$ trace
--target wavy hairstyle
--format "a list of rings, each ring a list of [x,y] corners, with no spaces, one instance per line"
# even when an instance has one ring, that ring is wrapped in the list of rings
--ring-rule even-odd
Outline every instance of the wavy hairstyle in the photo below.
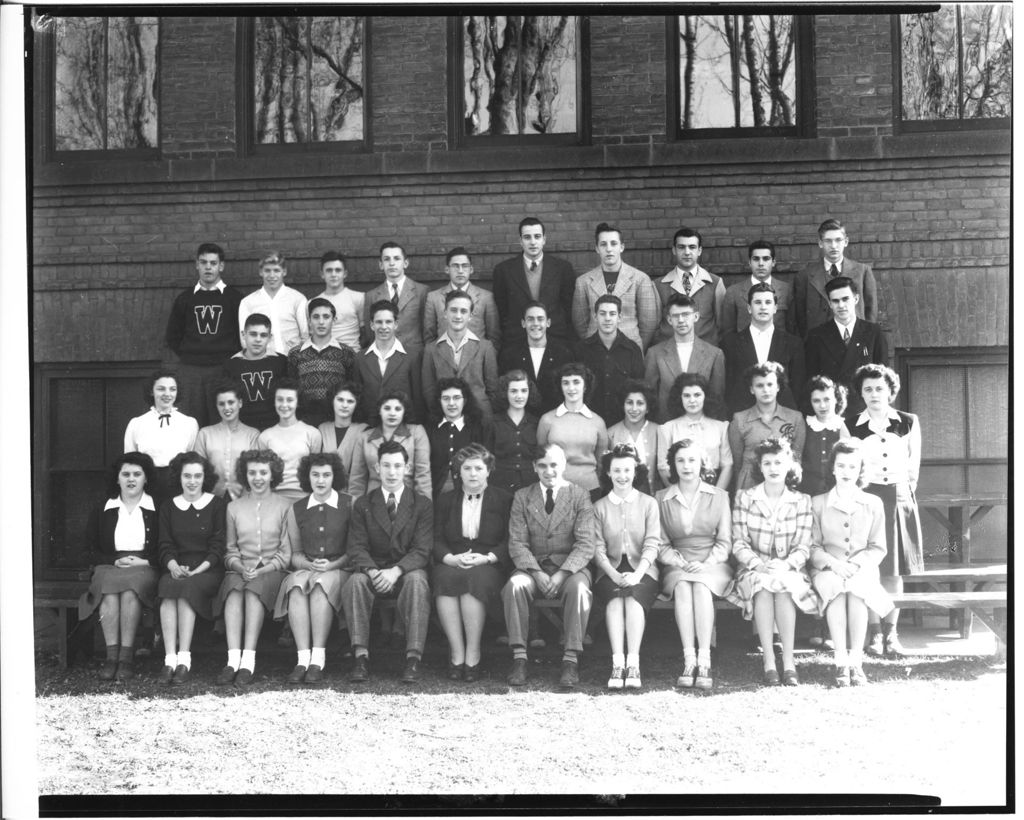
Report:
[[[508,390],[511,383],[518,381],[527,381],[529,394],[525,410],[535,415],[540,412],[541,398],[539,390],[530,376],[523,369],[513,369],[508,371],[499,378],[495,396],[492,403],[495,414],[507,411],[509,407],[508,398]]]
[[[252,463],[266,464],[270,467],[271,475],[271,489],[279,485],[283,478],[284,463],[280,456],[270,449],[251,449],[242,452],[236,461],[235,472],[235,478],[246,490],[250,490],[247,474],[248,465]]]
[[[308,454],[300,459],[297,469],[297,474],[301,489],[307,493],[313,493],[310,477],[311,468],[327,466],[331,467],[333,472],[332,489],[339,491],[343,491],[347,484],[347,477],[340,456],[334,451]]]
[[[210,461],[195,451],[189,451],[184,453],[180,453],[173,457],[169,464],[171,480],[171,485],[180,493],[181,487],[181,474],[185,464],[199,464],[203,470],[203,479],[202,492],[207,493],[212,492],[218,482],[219,477]]]
[[[863,487],[867,484],[866,469],[866,464],[862,442],[860,439],[851,438],[847,439],[841,439],[834,444],[829,455],[828,466],[829,474],[833,473],[836,459],[838,455],[845,454],[856,454],[861,459],[860,466],[860,471],[856,483],[857,487]]]
[[[703,390],[705,397],[703,413],[706,417],[718,420],[727,420],[724,406],[720,398],[711,389],[706,377],[699,373],[682,372],[675,380],[670,390],[667,404],[669,419],[679,418],[685,415],[681,398],[683,387],[698,387]]]
[[[805,387],[802,398],[805,412],[810,415],[815,415],[811,402],[811,394],[816,391],[831,392],[835,400],[835,412],[836,416],[842,416],[847,404],[848,389],[842,384],[827,376],[821,375],[815,375],[810,378]]]
[[[761,459],[766,455],[788,453],[792,461],[792,465],[785,478],[785,486],[791,490],[797,490],[802,478],[802,471],[800,463],[794,459],[791,442],[786,437],[769,437],[760,442],[754,449],[753,475],[759,483],[765,480],[761,468]]]
[[[855,395],[860,396],[862,392],[863,382],[867,379],[884,379],[891,391],[890,402],[898,396],[901,386],[900,378],[896,372],[885,365],[872,363],[863,365],[856,370],[853,377],[853,386]]]
[[[137,451],[130,451],[123,454],[116,459],[112,463],[108,471],[106,486],[106,494],[108,498],[117,498],[120,494],[120,488],[118,482],[118,476],[123,465],[128,464],[142,468],[145,478],[145,487],[151,486],[155,473],[155,466],[152,459],[148,454]]]
[[[675,457],[679,450],[694,447],[698,450],[700,457],[700,480],[714,486],[716,476],[715,471],[708,467],[705,453],[700,443],[692,439],[685,438],[671,443],[666,456],[667,460],[670,484],[677,484],[679,480],[678,471],[675,464]]]
[[[452,389],[459,389],[464,399],[463,417],[468,421],[477,423],[482,421],[483,414],[477,401],[465,380],[459,377],[452,376],[439,379],[437,385],[438,406],[440,407],[440,398],[444,391]]]
[[[632,486],[643,492],[649,487],[647,464],[642,463],[634,446],[627,443],[615,444],[610,451],[603,453],[600,461],[599,478],[602,494],[606,495],[612,491],[612,482],[610,476],[612,460],[625,458],[633,460],[635,464],[635,473]]]

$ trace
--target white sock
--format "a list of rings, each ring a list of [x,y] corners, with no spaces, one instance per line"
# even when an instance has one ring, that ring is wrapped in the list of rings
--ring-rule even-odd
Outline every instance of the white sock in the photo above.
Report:
[[[848,654],[848,665],[855,667],[861,667],[863,660],[863,651],[861,647],[850,648]]]
[[[241,650],[241,657],[239,669],[244,669],[253,672],[255,663],[255,650]]]
[[[709,668],[711,665],[710,660],[711,654],[710,649],[701,648],[697,653],[697,664],[702,667]]]
[[[613,667],[625,667],[625,653],[612,653],[612,663]]]
[[[314,647],[311,652],[310,665],[320,666],[321,670],[325,667],[325,647]]]
[[[228,649],[228,653],[227,666],[228,666],[237,671],[240,665],[241,654],[242,650],[240,649]]]
[[[304,650],[297,650],[297,665],[304,667],[308,667],[310,664],[310,657],[311,653],[309,649]]]
[[[834,651],[834,664],[838,667],[845,667],[850,665],[850,656],[853,652],[849,653],[847,651],[836,648]]]
[[[179,651],[177,655],[177,665],[183,665],[190,670],[191,666],[191,651]]]
[[[696,649],[691,647],[689,648],[684,647],[683,652],[683,656],[684,666],[695,665],[697,662],[697,658]]]
[[[639,653],[626,653],[626,667],[639,668]]]
[[[170,666],[173,670],[177,665],[177,654],[165,654],[165,666]]]

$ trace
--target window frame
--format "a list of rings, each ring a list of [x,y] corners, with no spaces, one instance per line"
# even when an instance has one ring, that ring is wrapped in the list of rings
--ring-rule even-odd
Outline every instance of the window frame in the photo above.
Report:
[[[156,145],[152,147],[75,150],[62,150],[57,148],[56,122],[56,34],[52,26],[48,28],[39,19],[39,12],[33,15],[32,25],[34,30],[33,49],[41,58],[38,62],[39,70],[34,79],[41,84],[42,90],[36,125],[42,135],[43,162],[76,162],[133,160],[140,161],[155,160],[161,157],[163,141],[162,91],[162,51],[165,16],[155,15],[157,21],[156,72],[155,92],[157,113]],[[99,15],[105,20],[115,15]]]
[[[585,146],[591,144],[590,87],[590,19],[588,15],[578,15],[578,37],[576,91],[577,97],[575,133],[539,134],[469,135],[465,129],[465,78],[463,68],[463,15],[453,15],[448,18],[447,55],[448,95],[448,123],[449,143],[452,148],[491,148],[508,147]]]
[[[695,129],[685,130],[681,124],[680,50],[679,15],[666,16],[667,94],[667,133],[672,140],[685,142],[709,139],[736,139],[774,137],[811,138],[816,136],[816,107],[814,69],[815,64],[813,15],[793,13],[795,32],[795,102],[796,126],[761,126]]]
[[[363,17],[363,137],[357,140],[262,144],[255,141],[253,116],[255,112],[255,50],[254,46],[255,18],[251,16],[237,18],[236,33],[236,131],[239,156],[281,156],[291,154],[328,153],[349,154],[366,153],[372,151],[372,103],[370,94],[372,17],[368,15],[350,15]],[[323,16],[327,15],[300,15],[304,17]]]
[[[896,135],[905,134],[986,130],[1011,130],[1012,117],[996,118],[981,118],[937,120],[904,120],[902,107],[903,91],[901,33],[900,14],[891,14],[891,24],[893,95],[893,128]],[[962,84],[962,37],[958,37],[958,76]],[[957,18],[958,32],[960,28],[959,5],[953,4],[957,10]],[[959,99],[962,110],[963,99]],[[962,94],[962,88],[957,91]]]

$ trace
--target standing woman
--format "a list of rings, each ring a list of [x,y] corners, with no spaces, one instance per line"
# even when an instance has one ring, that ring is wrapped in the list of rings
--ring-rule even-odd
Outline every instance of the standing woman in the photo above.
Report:
[[[108,484],[108,500],[91,511],[86,530],[86,546],[94,567],[89,589],[81,596],[78,609],[80,621],[86,619],[99,607],[100,623],[106,646],[106,657],[99,674],[102,680],[128,681],[134,677],[134,643],[143,607],[153,607],[157,585],[157,573],[151,564],[156,555],[157,535],[157,514],[152,497],[146,491],[154,472],[153,461],[149,455],[138,451],[125,453],[112,464]]]
[[[922,532],[916,496],[921,454],[921,434],[918,416],[891,408],[891,404],[899,394],[901,380],[893,370],[883,365],[870,364],[857,368],[853,382],[854,392],[864,400],[866,409],[859,414],[851,429],[852,436],[864,442],[866,491],[881,498],[884,506],[887,553],[880,566],[880,571],[889,593],[902,593],[901,575],[923,571],[924,567]],[[904,652],[897,633],[898,609],[894,609],[880,620],[875,612],[869,612],[867,653],[877,656],[899,657]]]
[[[151,456],[155,469],[152,480],[148,486],[148,491],[157,506],[165,500],[178,494],[180,488],[171,481],[169,467],[171,459],[176,455],[193,449],[199,429],[198,423],[195,418],[183,414],[175,407],[178,397],[177,373],[172,370],[157,370],[149,377],[143,389],[144,401],[151,404],[149,411],[130,420],[126,428],[124,439],[124,452],[141,452]]]
[[[226,540],[226,501],[213,494],[218,482],[218,476],[210,462],[196,451],[176,455],[170,464],[172,474],[182,493],[163,503],[160,510],[159,564],[166,571],[159,580],[160,617],[166,659],[160,676],[161,683],[181,685],[191,679],[191,645],[197,615],[213,621],[213,600],[223,579],[222,564]]]
[[[818,601],[805,570],[811,544],[812,518],[810,497],[794,490],[799,482],[799,468],[787,439],[769,438],[754,447],[754,480],[761,482],[737,493],[733,513],[733,554],[740,567],[728,599],[741,607],[745,620],[753,618],[762,647],[765,685],[778,685],[779,679],[773,647],[773,626],[777,626],[782,641],[783,683],[789,686],[799,685],[794,656],[796,608],[813,615],[818,615]]]
[[[803,478],[800,489],[809,495],[814,496],[824,493],[834,485],[832,449],[838,440],[850,438],[850,433],[842,418],[846,407],[847,389],[827,376],[816,375],[811,377],[805,389],[805,405],[811,408],[812,414],[805,417],[807,432],[802,461]]]
[[[880,583],[878,565],[885,557],[885,515],[882,500],[861,490],[864,468],[861,443],[857,438],[835,442],[830,459],[835,485],[831,490],[812,499],[813,524],[811,555],[813,585],[825,607],[825,614],[834,645],[835,681],[837,686],[861,685],[868,682],[861,665],[869,610],[883,617],[894,608],[892,600]]]
[[[657,494],[662,525],[666,538],[658,559],[662,567],[662,593],[674,599],[675,618],[683,649],[683,670],[675,685],[684,688],[712,689],[713,685],[711,666],[711,645],[715,620],[714,596],[725,597],[733,579],[728,559],[731,549],[731,519],[727,492],[702,480],[704,449],[699,442],[685,438],[672,444],[667,453],[671,486]]]
[[[283,476],[276,488],[277,493],[292,502],[304,497],[298,478],[298,465],[303,456],[323,451],[323,441],[318,429],[300,420],[297,415],[300,405],[300,393],[298,381],[288,378],[277,380],[274,389],[274,404],[278,419],[278,424],[261,432],[257,440],[256,447],[261,450],[271,450],[281,458],[283,465]]]
[[[362,496],[381,486],[378,458],[378,449],[384,441],[395,441],[402,445],[409,457],[406,469],[405,484],[420,494],[432,499],[430,452],[428,435],[422,426],[405,420],[412,409],[409,396],[400,389],[384,392],[377,401],[375,418],[371,422],[372,426],[359,436],[353,455],[353,466],[349,479],[348,492],[355,498]]]
[[[608,433],[604,420],[585,405],[584,398],[593,385],[593,374],[585,365],[571,361],[560,368],[557,376],[564,400],[555,410],[545,413],[539,421],[537,434],[538,446],[543,447],[550,443],[559,445],[565,453],[567,464],[564,476],[566,480],[596,495],[600,485],[597,466],[608,447]]]
[[[541,401],[538,389],[524,370],[514,369],[504,374],[499,381],[494,404],[494,445],[493,450],[495,465],[489,479],[490,486],[500,487],[513,495],[517,490],[536,482],[536,474],[533,468],[533,459],[537,444],[537,431],[538,421],[536,413]]]
[[[280,456],[270,450],[249,450],[240,455],[236,469],[237,479],[248,492],[227,506],[226,548],[224,564],[226,572],[214,605],[215,615],[224,614],[229,659],[217,679],[218,686],[233,683],[241,689],[252,684],[254,678],[255,650],[266,612],[272,610],[298,535],[289,500],[272,491],[282,480],[284,465]]]
[[[241,496],[242,488],[235,480],[235,466],[239,453],[254,448],[259,434],[258,429],[241,423],[240,414],[244,401],[241,387],[234,382],[226,381],[215,387],[215,403],[221,422],[201,428],[195,443],[195,452],[210,461],[219,478],[212,493],[230,501]]]
[[[603,484],[610,491],[594,504],[595,528],[595,563],[598,577],[594,585],[594,594],[604,606],[609,639],[612,651],[612,670],[607,684],[609,689],[641,688],[640,651],[648,613],[658,593],[658,571],[656,563],[663,538],[657,503],[650,495],[641,492],[636,486],[646,482],[645,469],[631,445],[616,446],[601,458]]]
[[[610,448],[614,449],[617,444],[633,446],[641,464],[645,466],[646,477],[644,483],[636,485],[643,492],[653,496],[652,491],[661,487],[660,479],[656,470],[658,424],[648,419],[649,409],[655,406],[655,395],[645,381],[632,379],[626,381],[619,392],[624,410],[623,420],[612,426],[608,432]]]
[[[758,481],[756,474],[756,451],[759,444],[768,438],[785,438],[790,442],[792,455],[799,464],[806,437],[806,426],[802,415],[797,411],[780,405],[776,399],[785,381],[785,370],[779,363],[769,361],[749,367],[744,373],[743,377],[755,399],[755,404],[748,409],[735,413],[729,425],[728,436],[734,463],[740,465],[735,480],[735,491],[753,487]]]
[[[454,488],[453,463],[454,455],[464,447],[477,442],[487,448],[493,447],[493,427],[483,419],[478,403],[467,383],[461,377],[445,377],[438,380],[437,385],[440,406],[443,418],[436,428],[430,430],[431,481],[435,498]]]
[[[434,592],[438,617],[449,643],[448,679],[475,682],[480,676],[481,638],[488,608],[497,616],[502,612],[499,593],[509,574],[508,527],[512,496],[504,490],[489,484],[489,476],[494,467],[494,456],[481,444],[473,443],[457,451],[452,462],[460,477],[459,486],[440,495],[434,520],[434,534],[432,587]]]
[[[367,428],[366,423],[354,420],[360,413],[359,406],[362,395],[362,385],[356,382],[343,380],[337,383],[332,391],[333,420],[325,421],[318,426],[322,437],[324,452],[336,451],[341,461],[344,483],[340,490],[346,489],[352,471],[356,448],[361,445],[361,435]]]
[[[297,649],[297,664],[287,679],[290,684],[322,684],[327,639],[334,616],[341,611],[341,588],[351,575],[346,553],[353,498],[338,489],[347,483],[340,457],[334,451],[304,456],[297,471],[301,485],[309,494],[292,505],[290,526],[296,526],[298,537],[292,545],[291,564],[293,569],[280,586],[274,609],[274,619],[288,618]]]
[[[702,447],[704,469],[713,473],[705,479],[717,487],[728,490],[733,474],[733,457],[728,436],[729,423],[721,419],[722,409],[719,400],[712,394],[707,380],[702,374],[684,372],[675,379],[669,396],[668,407],[672,419],[660,425],[657,432],[658,445],[657,465],[660,478],[666,487],[674,483],[669,476],[670,468],[667,452],[673,443],[686,439],[697,442]]]

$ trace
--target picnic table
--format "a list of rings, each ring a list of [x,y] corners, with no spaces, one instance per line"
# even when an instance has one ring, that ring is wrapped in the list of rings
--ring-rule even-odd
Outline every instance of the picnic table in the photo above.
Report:
[[[987,591],[993,584],[1005,584],[1007,580],[1007,564],[992,565],[960,566],[925,571],[902,576],[903,582],[927,585],[931,591],[940,593],[945,591],[970,593]],[[965,638],[970,637],[975,613],[968,608],[951,610],[952,626],[960,629],[961,637]]]
[[[917,495],[918,507],[923,510],[933,519],[939,522],[950,535],[949,564],[970,565],[971,526],[981,521],[995,506],[1006,505],[1008,501],[1006,492],[973,492],[969,493],[930,493]]]

